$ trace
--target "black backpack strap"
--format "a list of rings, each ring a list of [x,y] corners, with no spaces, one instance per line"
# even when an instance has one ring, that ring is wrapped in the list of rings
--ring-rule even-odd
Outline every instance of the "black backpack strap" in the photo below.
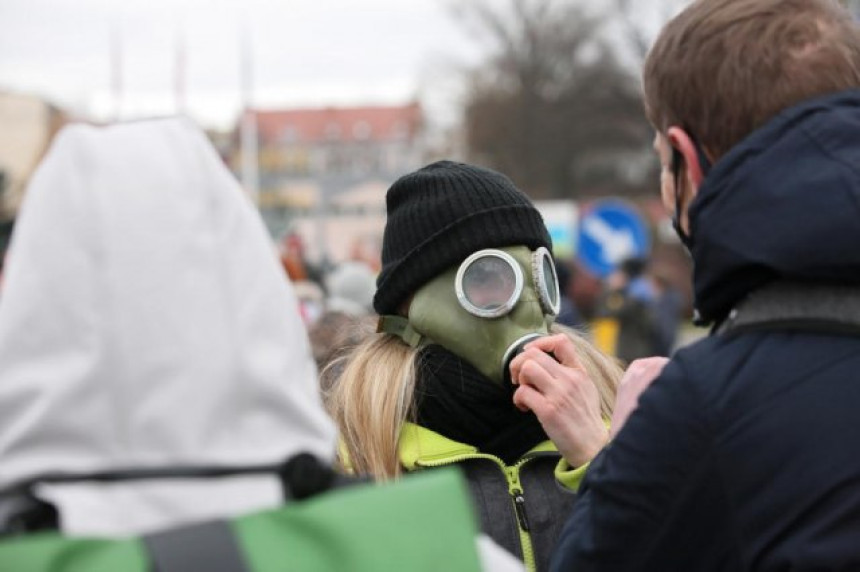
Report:
[[[51,503],[37,497],[31,490],[23,490],[19,493],[14,495],[0,496],[0,538],[7,535],[25,534],[30,532],[42,530],[55,530],[59,528],[59,514],[57,508]]]
[[[751,293],[731,311],[728,317],[716,330],[717,334],[736,333],[765,330],[784,330],[849,335],[860,335],[860,286],[806,283],[780,281],[768,285]]]
[[[228,522],[219,520],[169,530],[144,536],[142,540],[149,553],[153,572],[185,572],[197,570],[211,572],[249,572],[250,569],[246,563],[237,540]]]
[[[332,467],[308,453],[299,453],[281,463],[233,466],[186,466],[130,468],[82,473],[48,473],[20,481],[0,490],[0,538],[7,535],[23,534],[43,530],[55,530],[59,528],[59,517],[57,509],[49,502],[40,499],[36,493],[36,487],[41,484],[106,483],[170,480],[208,480],[250,475],[269,474],[278,478],[283,494],[284,501],[306,499],[333,489],[369,482],[370,477],[357,477],[337,474]]]
[[[303,500],[334,489],[373,482],[371,477],[340,474],[330,466],[309,453],[299,453],[284,463],[279,472],[279,476],[287,498],[291,498],[295,500]]]

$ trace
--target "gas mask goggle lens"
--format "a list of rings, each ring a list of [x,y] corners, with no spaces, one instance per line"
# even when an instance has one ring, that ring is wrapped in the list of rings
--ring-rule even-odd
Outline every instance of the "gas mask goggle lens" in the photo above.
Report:
[[[455,284],[456,295],[461,306],[472,315],[483,318],[497,318],[510,313],[522,295],[524,284],[523,270],[514,258],[504,251],[493,249],[485,249],[472,254],[461,264],[456,275]],[[539,247],[531,256],[532,275],[535,282],[534,286],[542,309],[548,315],[557,316],[560,305],[560,294],[556,270],[551,255],[545,247]]]

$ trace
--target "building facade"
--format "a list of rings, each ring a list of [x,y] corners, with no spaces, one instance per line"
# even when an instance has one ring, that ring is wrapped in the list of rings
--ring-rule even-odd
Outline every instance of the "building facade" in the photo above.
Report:
[[[310,258],[326,261],[348,258],[356,243],[372,241],[384,224],[384,195],[387,188],[398,176],[421,167],[426,154],[424,117],[418,102],[399,106],[337,107],[253,111],[257,136],[258,200],[261,213],[272,235],[277,238],[291,231],[301,232]],[[237,144],[231,162],[233,168],[240,174],[243,162],[241,145]],[[235,141],[239,141],[237,125]]]

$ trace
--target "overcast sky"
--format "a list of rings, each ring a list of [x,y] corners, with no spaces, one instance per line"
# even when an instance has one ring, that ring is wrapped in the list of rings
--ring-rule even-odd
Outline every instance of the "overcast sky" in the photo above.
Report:
[[[457,68],[478,61],[483,48],[451,13],[452,0],[0,0],[0,89],[40,94],[79,114],[103,118],[114,117],[117,111],[116,82],[121,86],[119,117],[174,113],[183,99],[177,97],[177,61],[184,61],[184,110],[206,125],[226,127],[234,120],[242,102],[240,64],[243,29],[248,30],[253,76],[252,103],[257,106],[402,103],[414,97],[431,95],[443,101],[451,96]],[[505,5],[508,0],[490,0]]]

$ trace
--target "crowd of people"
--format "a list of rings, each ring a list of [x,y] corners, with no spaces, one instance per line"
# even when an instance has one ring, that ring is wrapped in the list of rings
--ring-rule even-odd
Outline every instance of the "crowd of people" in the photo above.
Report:
[[[712,327],[708,338],[674,352],[678,297],[642,260],[628,260],[609,279],[599,317],[616,321],[615,358],[581,333],[544,220],[527,196],[504,173],[445,159],[405,174],[388,188],[380,269],[353,262],[317,278],[301,266],[296,243],[278,260],[259,215],[198,127],[180,118],[99,127],[71,126],[61,132],[31,180],[6,260],[0,314],[0,570],[36,572],[343,570],[611,570],[860,570],[860,478],[857,370],[860,366],[860,138],[860,27],[832,0],[695,0],[662,30],[642,70],[646,112],[654,128],[662,200],[693,260],[695,320]]]

